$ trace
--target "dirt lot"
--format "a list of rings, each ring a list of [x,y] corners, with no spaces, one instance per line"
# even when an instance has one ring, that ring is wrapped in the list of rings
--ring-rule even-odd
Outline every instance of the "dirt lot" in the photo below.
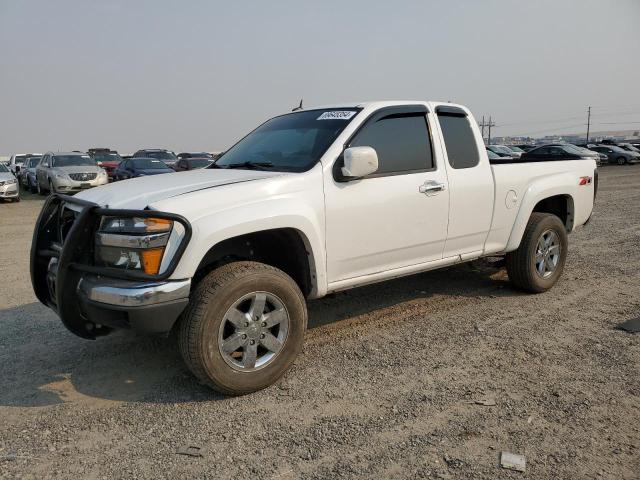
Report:
[[[15,478],[419,478],[640,478],[640,336],[614,329],[617,323],[640,314],[640,166],[602,168],[597,208],[591,224],[570,236],[570,253],[563,278],[553,290],[537,297],[511,290],[504,273],[479,262],[342,293],[310,304],[310,328],[303,353],[281,383],[263,392],[240,398],[222,398],[198,384],[184,367],[172,339],[135,337],[121,333],[92,342],[73,337],[50,311],[36,302],[29,283],[28,255],[33,225],[42,200],[26,197],[21,203],[0,205],[0,477]],[[526,455],[527,473],[508,472],[497,465],[502,450]],[[200,446],[203,457],[179,456],[176,450],[189,445]],[[494,400],[495,406],[476,404],[475,400]]]

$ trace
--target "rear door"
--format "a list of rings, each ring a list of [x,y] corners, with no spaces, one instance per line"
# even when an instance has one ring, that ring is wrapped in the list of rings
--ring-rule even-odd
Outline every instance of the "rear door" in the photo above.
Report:
[[[449,201],[445,168],[435,162],[431,131],[425,106],[387,107],[374,112],[354,134],[344,147],[369,146],[376,150],[379,162],[378,171],[366,177],[342,183],[336,176],[325,178],[327,269],[329,283],[441,259],[447,232],[448,205]],[[340,167],[341,158],[337,158],[335,167]]]
[[[464,110],[458,107],[443,105],[436,107],[437,115],[443,142],[442,146],[446,164],[449,186],[449,195],[450,199],[448,236],[444,250],[444,258],[459,255],[464,259],[478,256],[484,249],[484,244],[490,230],[494,204],[494,181],[487,155],[481,155],[485,147],[473,117]]]

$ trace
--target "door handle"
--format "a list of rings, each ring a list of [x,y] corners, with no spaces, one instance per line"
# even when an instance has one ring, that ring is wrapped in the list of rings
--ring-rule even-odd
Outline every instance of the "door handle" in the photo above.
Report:
[[[438,183],[434,181],[428,181],[419,186],[419,192],[429,195],[430,194],[434,194],[445,190],[445,183]]]

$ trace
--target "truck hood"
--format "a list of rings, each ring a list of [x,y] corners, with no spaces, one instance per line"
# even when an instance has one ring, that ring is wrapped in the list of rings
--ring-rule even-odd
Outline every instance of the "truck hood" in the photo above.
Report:
[[[81,192],[75,197],[99,204],[104,207],[122,209],[143,209],[155,202],[191,192],[230,184],[257,180],[285,175],[283,172],[275,172],[235,169],[202,169],[156,176],[140,177],[112,183]]]

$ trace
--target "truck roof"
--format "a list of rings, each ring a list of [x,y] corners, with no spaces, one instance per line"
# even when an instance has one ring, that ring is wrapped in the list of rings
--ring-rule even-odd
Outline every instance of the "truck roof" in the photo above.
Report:
[[[344,108],[370,108],[375,109],[393,106],[410,105],[422,104],[429,105],[434,105],[445,104],[452,107],[457,107],[466,110],[468,109],[463,105],[453,103],[445,101],[408,100],[387,100],[385,101],[376,101],[354,102],[346,102],[338,104],[333,104],[310,107],[311,108],[305,108],[305,110]]]

